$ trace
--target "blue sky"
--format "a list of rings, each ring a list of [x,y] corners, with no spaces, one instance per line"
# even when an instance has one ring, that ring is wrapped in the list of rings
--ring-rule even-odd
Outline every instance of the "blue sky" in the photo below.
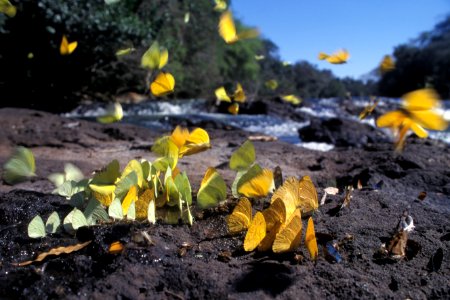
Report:
[[[356,78],[369,72],[379,63],[384,55],[393,53],[395,46],[409,41],[424,31],[430,30],[450,12],[450,0],[342,0],[338,1],[324,0],[280,0],[276,1],[234,0],[231,7],[234,15],[242,20],[246,25],[258,27],[264,36],[278,45],[281,59],[293,62],[305,60],[317,65],[321,69],[329,69],[339,77],[350,76]],[[330,53],[345,47],[350,53],[351,57],[346,65],[331,65],[326,62],[316,60],[320,51]]]

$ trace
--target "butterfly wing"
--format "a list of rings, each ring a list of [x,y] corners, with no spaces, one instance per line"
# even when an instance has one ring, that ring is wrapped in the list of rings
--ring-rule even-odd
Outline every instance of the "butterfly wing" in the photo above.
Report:
[[[231,215],[228,217],[227,222],[228,229],[231,234],[234,234],[246,230],[250,225],[252,217],[252,207],[250,202],[246,197],[242,197],[234,209]]]
[[[279,253],[291,251],[295,249],[300,245],[302,228],[301,215],[300,209],[296,209],[291,218],[285,227],[280,230],[276,236],[273,244],[272,249],[274,253]]]
[[[106,124],[115,122],[120,121],[123,117],[123,109],[120,103],[116,102],[111,104],[107,107],[105,115],[97,117],[98,122]]]
[[[180,157],[181,157],[194,154],[205,151],[206,150],[210,148],[211,148],[208,132],[201,128],[195,128],[190,134],[185,143],[180,149],[179,153]]]
[[[78,44],[77,41],[75,41],[70,43],[69,43],[67,48],[68,52],[68,54],[71,54],[76,49]]]
[[[444,130],[448,127],[448,123],[447,122],[443,117],[442,115],[436,113],[435,111],[431,110],[425,110],[423,111],[411,111],[409,112],[413,121],[414,121],[423,127],[428,129],[435,130]]]
[[[237,83],[236,89],[233,96],[233,100],[237,102],[244,103],[246,99],[246,96],[242,87],[240,83]]]
[[[320,60],[324,60],[328,58],[329,56],[329,55],[323,52],[320,52],[318,55],[318,59]]]
[[[385,55],[381,63],[380,64],[380,70],[383,75],[385,73],[391,71],[395,68],[395,64],[391,56],[389,55]]]
[[[153,95],[157,97],[163,96],[172,93],[174,90],[175,82],[174,78],[170,73],[166,72],[161,72],[150,85],[150,89]]]
[[[63,34],[62,40],[60,46],[60,54],[63,55],[67,55],[69,54],[68,43],[67,37],[64,35]]]
[[[226,43],[229,44],[234,43],[238,41],[238,37],[237,35],[235,26],[232,15],[230,11],[226,11],[221,15],[219,23],[219,33]]]
[[[376,123],[378,127],[394,127],[398,128],[402,123],[405,118],[407,117],[405,113],[403,111],[397,110],[396,111],[392,111],[388,112],[381,116],[377,119]]]
[[[215,90],[215,94],[216,98],[220,101],[231,102],[231,100],[227,93],[226,92],[225,88],[223,86],[221,87],[220,87]]]
[[[326,59],[329,63],[336,64],[341,64],[346,63],[349,58],[349,54],[348,51],[344,50],[339,50],[339,51],[330,56],[329,55]]]
[[[406,94],[402,97],[403,101],[402,104],[405,109],[409,111],[431,110],[432,109],[439,108],[440,104],[439,98],[436,92],[432,89],[421,89]]]
[[[237,115],[239,112],[239,105],[238,103],[234,103],[232,104],[228,107],[228,111],[230,114]]]
[[[278,198],[273,202],[272,202],[270,206],[262,212],[264,216],[266,223],[266,227],[267,231],[269,231],[278,224],[284,224],[286,220],[286,208],[284,202],[279,198]]]
[[[264,238],[266,234],[266,225],[264,217],[262,213],[261,212],[257,212],[254,217],[250,225],[244,241],[244,250],[250,252],[248,251],[253,251],[260,243]]]
[[[311,260],[316,260],[318,255],[318,249],[317,242],[315,234],[314,225],[312,217],[310,217],[308,221],[308,223],[305,238],[305,243],[308,250],[310,254]]]
[[[189,130],[180,126],[177,126],[172,133],[170,138],[178,148],[180,148],[184,145],[186,141],[189,137]]]
[[[303,214],[308,214],[317,209],[318,207],[318,199],[317,192],[314,185],[309,176],[304,176],[299,182],[299,198],[297,203],[297,207],[300,207]]]
[[[238,184],[238,193],[244,196],[252,198],[263,197],[267,195],[273,188],[274,184],[272,171],[268,169],[256,170],[254,174],[248,174],[248,177],[246,177],[247,173],[243,176]],[[251,173],[251,168],[248,173]]]
[[[296,209],[299,196],[299,182],[297,178],[293,177],[288,177],[285,181],[282,186],[275,191],[271,199],[271,203],[274,203],[277,199],[281,199],[285,205],[286,213],[286,218],[289,219]]]

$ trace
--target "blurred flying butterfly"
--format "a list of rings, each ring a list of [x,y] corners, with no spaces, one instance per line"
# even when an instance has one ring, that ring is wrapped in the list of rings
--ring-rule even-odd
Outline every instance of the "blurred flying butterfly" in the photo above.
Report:
[[[97,117],[98,122],[106,124],[115,122],[120,121],[123,117],[123,109],[121,104],[117,102],[113,103],[110,103],[107,107],[105,111],[104,115]]]
[[[226,11],[221,15],[219,23],[219,34],[224,40],[227,44],[231,44],[243,39],[256,38],[259,34],[258,30],[254,29],[251,29],[243,31],[238,34],[236,30],[235,24],[233,20],[232,14],[230,11]]]
[[[395,64],[392,57],[389,55],[385,55],[382,60],[380,64],[379,69],[381,74],[384,74],[395,69]]]
[[[227,9],[227,2],[224,0],[214,0],[215,4],[214,10],[216,11],[220,11],[221,12]]]
[[[161,69],[167,64],[168,60],[168,50],[164,47],[160,47],[158,42],[156,40],[143,55],[141,59],[141,65],[143,68],[147,68],[151,70],[157,69]]]
[[[373,112],[375,108],[378,104],[379,103],[379,99],[377,99],[372,102],[372,98],[370,102],[359,115],[359,119],[361,120],[365,118]]]
[[[64,34],[60,45],[60,54],[63,55],[69,55],[74,52],[74,51],[77,47],[78,44],[77,41],[76,41],[69,43],[66,36]]]
[[[3,178],[5,182],[11,185],[25,181],[31,177],[36,176],[35,171],[36,171],[35,160],[34,156],[31,150],[27,148],[21,146],[16,148],[15,152],[9,160],[5,164],[3,167],[4,171]]]
[[[165,72],[160,72],[152,83],[151,82],[150,89],[151,91],[154,96],[159,97],[164,96],[173,92],[174,90],[175,84],[175,80],[171,73]]]
[[[342,49],[330,55],[320,52],[318,56],[319,60],[325,60],[332,64],[343,64],[347,62],[350,57],[348,50]]]
[[[16,14],[17,10],[15,6],[10,3],[10,1],[6,0],[0,0],[0,13],[3,13],[10,17],[14,17]]]
[[[296,96],[291,94],[292,95],[287,95],[281,96],[282,100],[283,100],[290,103],[294,105],[299,105],[302,101],[302,99]]]
[[[429,134],[424,128],[443,131],[448,127],[448,124],[440,112],[435,111],[441,107],[441,103],[436,92],[432,89],[421,89],[408,93],[402,97],[402,108],[398,110],[388,112],[377,119],[376,123],[378,127],[388,127],[392,128],[397,136],[397,139],[395,143],[396,149],[398,151],[402,150],[406,138],[406,134],[411,130],[420,138],[426,138]]]

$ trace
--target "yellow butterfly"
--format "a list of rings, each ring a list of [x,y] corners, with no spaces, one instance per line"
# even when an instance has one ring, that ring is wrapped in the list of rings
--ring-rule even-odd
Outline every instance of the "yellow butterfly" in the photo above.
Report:
[[[143,55],[141,59],[141,66],[152,70],[157,69],[161,69],[167,64],[168,60],[168,51],[165,47],[160,47],[157,41],[155,41],[150,47]]]
[[[232,14],[230,11],[226,11],[221,15],[219,23],[219,34],[224,40],[227,44],[231,44],[243,39],[255,38],[255,37],[259,36],[259,31],[255,29],[249,29],[237,34],[235,24],[233,20]]]
[[[11,4],[8,0],[0,0],[0,12],[5,14],[10,17],[14,17],[16,14],[17,10],[15,6]]]
[[[283,226],[283,224],[279,222],[276,222],[271,229],[267,229],[267,226],[266,229],[266,233],[263,239],[258,246],[258,251],[262,251],[263,252],[272,249],[273,244],[277,235]]]
[[[217,99],[217,100],[227,102],[231,102],[231,98],[228,95],[224,87],[223,86],[218,88],[215,91],[215,95]]]
[[[271,90],[275,90],[278,86],[278,84],[277,80],[273,79],[271,80],[269,80],[265,82],[265,87]]]
[[[286,209],[287,219],[294,212],[296,208],[301,208],[302,213],[306,214],[310,213],[318,208],[318,199],[316,190],[309,176],[304,176],[300,181],[294,177],[290,177],[285,181],[281,187],[276,190],[272,196],[271,200],[272,204],[276,199],[280,198],[285,203]]]
[[[109,185],[103,185],[89,184],[89,188],[92,190],[94,198],[98,200],[100,203],[106,207],[110,206],[115,196],[114,191],[115,193],[116,186],[111,184]]]
[[[239,112],[239,105],[238,103],[234,103],[232,104],[228,107],[228,111],[230,114],[237,115]]]
[[[153,95],[157,97],[164,96],[173,92],[174,90],[175,84],[175,80],[171,73],[165,72],[160,72],[150,86],[150,89]]]
[[[379,99],[377,99],[372,103],[371,103],[365,107],[363,111],[359,114],[359,119],[361,120],[365,118],[372,113],[375,108],[378,104],[379,103]]]
[[[385,55],[379,66],[380,72],[382,74],[386,73],[395,69],[395,63],[390,55]]]
[[[124,198],[122,202],[122,205],[123,215],[127,215],[129,209],[131,204],[137,200],[138,198],[137,190],[136,186],[133,185],[129,190]]]
[[[348,51],[344,49],[341,49],[331,55],[326,54],[322,52],[320,52],[318,57],[320,61],[321,60],[327,60],[329,63],[334,64],[341,64],[346,63],[350,56]]]
[[[175,145],[179,148],[180,148],[185,144],[187,139],[188,139],[190,134],[188,129],[180,126],[178,125],[173,131],[170,137],[170,138]]]
[[[282,96],[280,97],[285,101],[293,104],[294,105],[299,105],[302,101],[302,99],[296,96],[291,94],[292,95],[288,95]]]
[[[247,175],[249,179],[242,182],[237,183],[239,185],[237,190],[239,194],[250,198],[254,198],[267,196],[268,193],[272,191],[274,187],[273,174],[271,170],[267,169],[262,169],[258,170],[254,169],[250,169],[243,177]]]
[[[315,261],[316,260],[317,260],[318,253],[318,249],[317,242],[315,234],[314,225],[312,217],[308,218],[308,223],[305,238],[305,243],[308,250],[310,254],[311,260]]]
[[[397,139],[395,143],[397,152],[398,151],[402,150],[408,131],[412,130],[415,134],[421,138],[425,138],[429,135],[425,128],[433,130],[445,130],[448,126],[448,124],[441,114],[436,111],[436,109],[440,108],[441,104],[437,94],[433,89],[421,89],[409,93],[403,96],[402,109],[388,112],[378,118],[376,123],[378,127],[389,127],[393,129],[397,136]]]
[[[137,219],[140,220],[147,218],[150,201],[154,201],[154,192],[153,188],[151,189],[146,189],[140,193],[137,200],[135,204],[136,216]]]
[[[252,207],[250,202],[246,197],[242,197],[234,209],[231,215],[227,219],[228,231],[232,234],[238,233],[245,230],[249,228],[252,218]]]
[[[267,231],[269,231],[279,223],[283,225],[286,221],[286,215],[287,215],[285,203],[279,198],[278,198],[266,209],[261,212],[263,213],[266,223],[266,227]]]
[[[287,223],[287,225],[280,230],[276,235],[274,242],[272,246],[273,253],[279,253],[292,251],[296,249],[300,245],[302,228],[301,215],[300,208],[296,209]]]
[[[236,88],[233,95],[229,96],[224,87],[220,87],[215,90],[215,93],[217,100],[226,102],[230,102],[235,101],[235,102],[244,103],[246,99],[246,96],[242,86],[240,83],[237,83]]]
[[[244,244],[244,250],[250,252],[248,251],[253,251],[261,242],[264,238],[266,234],[266,226],[265,219],[262,213],[261,212],[257,212],[252,220],[247,233],[245,237]]]
[[[309,176],[304,176],[300,179],[299,183],[300,195],[300,202],[298,206],[301,208],[301,212],[304,214],[308,214],[317,209],[318,207],[318,199],[317,192],[314,185]]]
[[[214,10],[217,11],[222,11],[226,10],[227,6],[227,2],[224,0],[214,0],[215,4]]]
[[[115,52],[116,56],[120,56],[127,55],[135,51],[136,51],[136,49],[132,47],[128,48],[120,49],[119,50]]]
[[[209,136],[205,130],[201,128],[195,128],[189,135],[186,139],[184,144],[179,148],[179,156],[180,158],[184,156],[195,154],[206,150],[211,148]]]
[[[106,123],[104,124],[120,121],[123,117],[123,109],[120,103],[116,102],[114,103],[110,103],[106,109],[105,114],[102,116],[97,117],[97,121],[101,123]]]
[[[76,41],[69,43],[66,36],[64,34],[60,45],[60,54],[63,55],[70,55],[76,49],[78,44],[77,41]]]

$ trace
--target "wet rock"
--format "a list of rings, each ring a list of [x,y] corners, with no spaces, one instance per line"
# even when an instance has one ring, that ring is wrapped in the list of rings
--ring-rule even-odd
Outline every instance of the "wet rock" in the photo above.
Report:
[[[299,129],[299,135],[302,140],[306,142],[320,142],[332,144],[338,147],[353,147],[360,148],[368,144],[384,141],[387,139],[385,135],[378,130],[366,124],[355,121],[335,118],[324,120],[312,119],[310,125]]]

